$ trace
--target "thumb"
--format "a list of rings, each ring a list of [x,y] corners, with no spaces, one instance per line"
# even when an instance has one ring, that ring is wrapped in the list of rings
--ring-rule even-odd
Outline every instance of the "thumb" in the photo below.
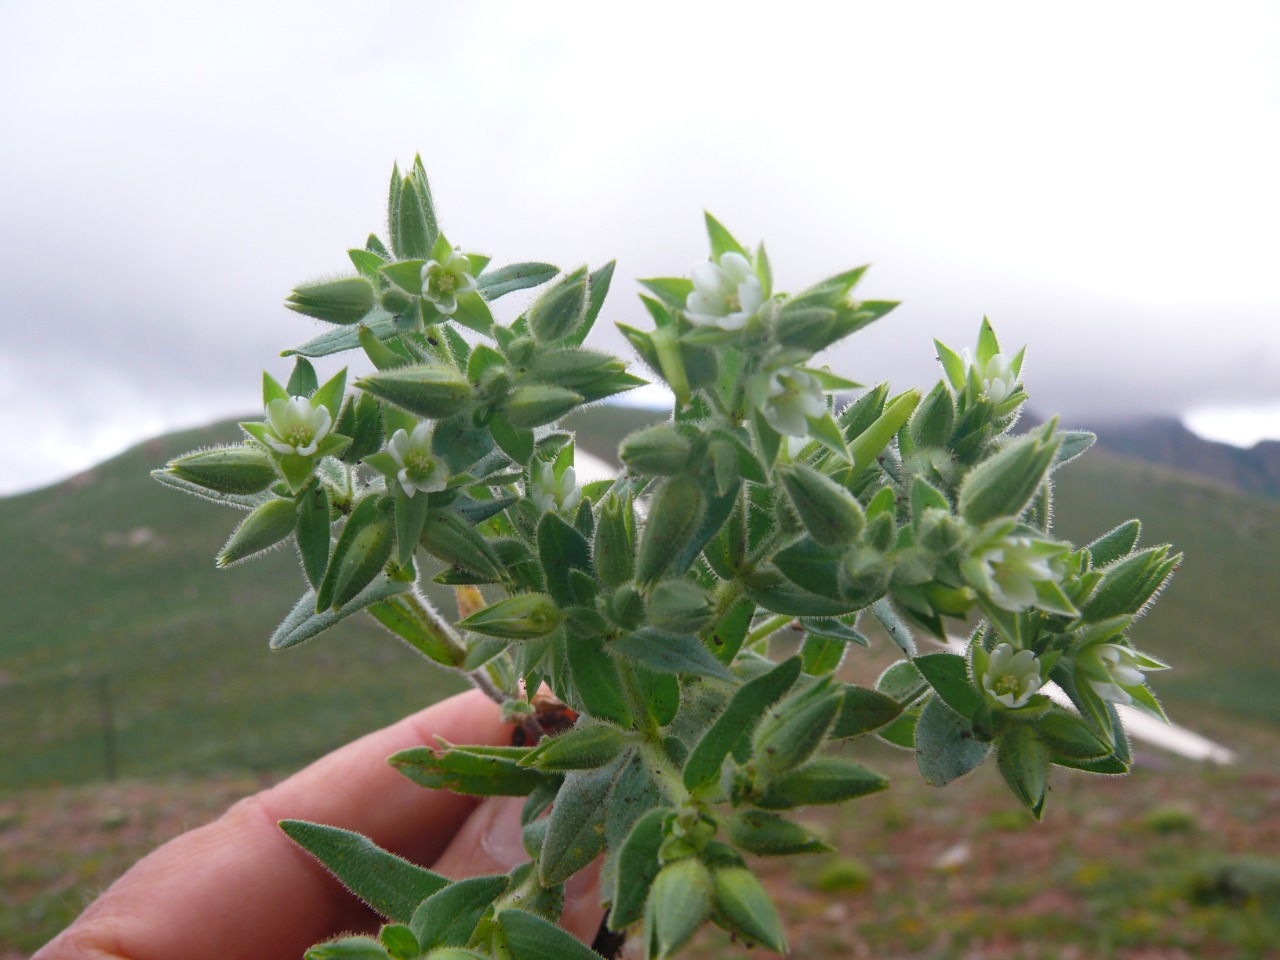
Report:
[[[521,816],[524,800],[518,797],[490,797],[483,801],[464,823],[433,867],[435,871],[454,880],[490,873],[506,873],[530,859],[524,848],[521,833]],[[599,860],[573,876],[565,883],[565,904],[559,925],[589,944],[597,932],[603,913],[599,900]]]

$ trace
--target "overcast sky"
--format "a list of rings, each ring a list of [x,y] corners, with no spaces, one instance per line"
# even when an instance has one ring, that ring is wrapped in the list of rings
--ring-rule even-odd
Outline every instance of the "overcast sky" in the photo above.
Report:
[[[1072,424],[1146,413],[1185,414],[1239,406],[1250,408],[1254,434],[1280,434],[1280,4],[969,4],[457,3],[22,3],[0,0],[0,399],[8,442],[0,464],[0,494],[52,481],[158,431],[254,410],[261,368],[287,375],[278,351],[313,336],[321,326],[282,309],[293,284],[346,269],[345,249],[383,226],[390,163],[423,153],[449,240],[507,262],[540,258],[565,266],[620,261],[604,320],[643,324],[634,278],[685,273],[706,252],[700,211],[710,209],[746,242],[766,239],[780,289],[794,289],[851,265],[872,261],[863,296],[905,301],[899,311],[827,359],[855,379],[926,385],[938,377],[930,338],[965,346],[987,313],[1006,347],[1029,346],[1025,377],[1035,410],[1061,413]],[[625,354],[623,341],[603,322],[596,343]]]

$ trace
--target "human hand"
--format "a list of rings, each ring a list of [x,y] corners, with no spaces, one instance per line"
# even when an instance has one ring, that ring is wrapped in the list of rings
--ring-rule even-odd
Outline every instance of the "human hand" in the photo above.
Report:
[[[474,690],[449,699],[340,748],[277,785],[238,802],[215,822],[179,836],[138,862],[65,930],[35,955],[32,960],[237,960],[296,960],[310,945],[345,931],[372,932],[381,919],[342,887],[319,863],[285,836],[276,824],[283,819],[301,819],[357,831],[392,852],[453,879],[508,871],[528,859],[520,838],[521,798],[474,798],[420,788],[390,767],[385,759],[395,752],[433,742],[436,735],[456,744],[510,744],[511,727],[501,722],[497,706]],[[562,927],[589,943],[601,920],[597,871],[591,867],[568,881]]]

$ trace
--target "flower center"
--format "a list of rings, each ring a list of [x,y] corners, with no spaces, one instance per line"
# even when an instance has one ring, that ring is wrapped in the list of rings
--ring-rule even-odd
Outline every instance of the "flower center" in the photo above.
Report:
[[[1019,684],[1019,679],[1016,675],[1006,673],[996,678],[992,684],[993,691],[998,695],[1017,695]]]
[[[290,445],[299,446],[306,446],[312,441],[314,432],[309,426],[299,425],[292,426],[287,430],[286,435],[283,439]]]
[[[451,273],[443,272],[436,277],[436,287],[443,293],[451,292],[455,289],[456,279]]]
[[[416,478],[426,477],[430,472],[434,463],[434,458],[431,454],[422,452],[414,452],[407,457],[406,468],[409,474]]]

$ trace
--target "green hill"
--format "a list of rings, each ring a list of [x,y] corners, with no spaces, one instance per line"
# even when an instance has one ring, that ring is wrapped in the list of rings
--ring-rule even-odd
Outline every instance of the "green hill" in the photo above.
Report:
[[[289,768],[461,686],[364,618],[355,618],[325,637],[286,652],[270,654],[265,640],[303,588],[294,558],[285,551],[243,567],[216,572],[212,559],[237,519],[233,512],[159,487],[147,472],[175,455],[234,437],[234,423],[153,439],[60,485],[0,500],[0,672],[0,787],[97,779],[113,766],[122,776]],[[1156,679],[1156,687],[1182,719],[1194,719],[1184,708],[1200,703],[1232,715],[1280,726],[1280,666],[1274,629],[1280,610],[1271,586],[1280,561],[1280,504],[1234,493],[1188,475],[1095,452],[1063,470],[1058,499],[1062,535],[1080,542],[1138,514],[1148,521],[1144,542],[1173,541],[1189,559],[1138,638],[1179,668]],[[578,414],[572,422],[582,447],[607,456],[626,432],[655,418],[651,412],[603,407]],[[448,611],[449,594],[439,591],[435,601]]]

